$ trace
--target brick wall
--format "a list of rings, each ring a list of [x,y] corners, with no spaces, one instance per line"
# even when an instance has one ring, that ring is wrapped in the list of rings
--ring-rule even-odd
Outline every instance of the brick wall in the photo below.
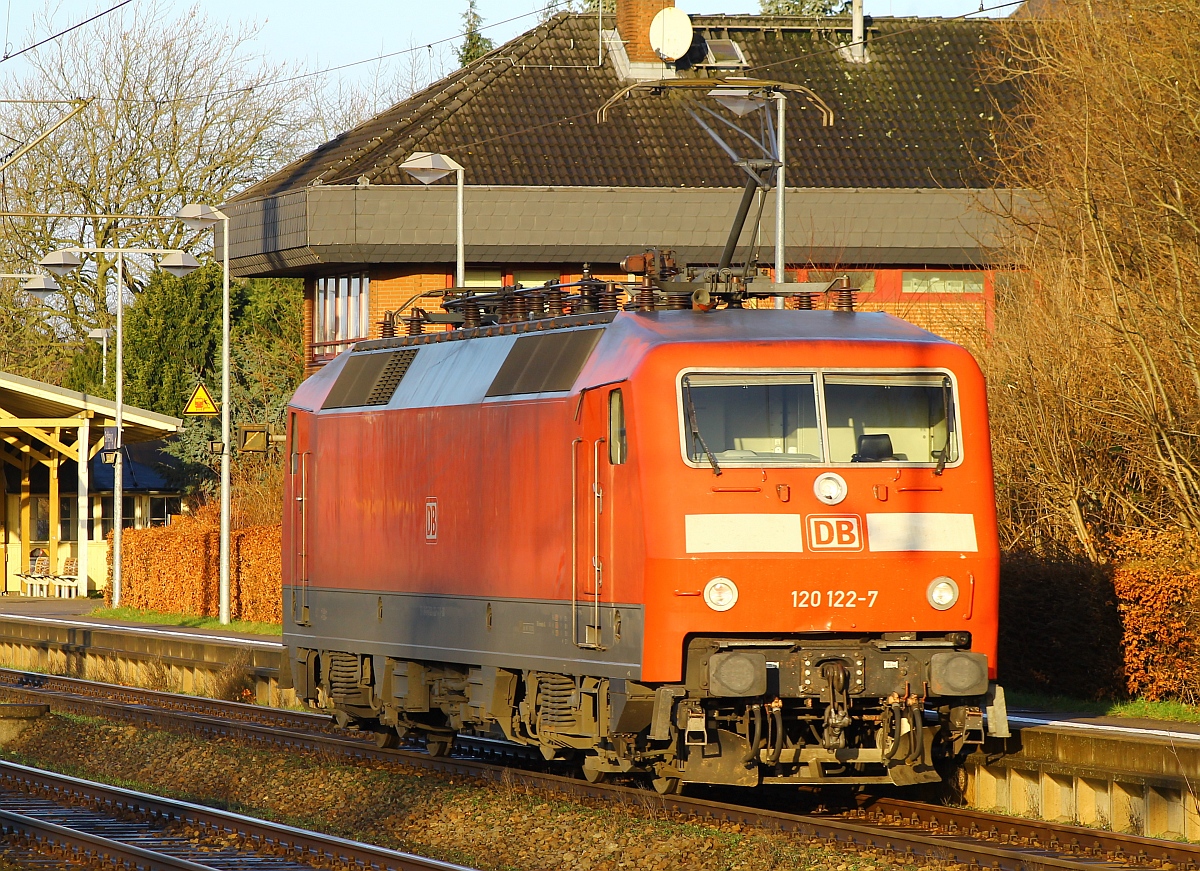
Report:
[[[616,19],[618,33],[624,42],[629,60],[633,62],[662,62],[660,58],[651,47],[649,41],[649,27],[655,15],[664,8],[674,6],[674,0],[617,0]]]
[[[414,307],[430,311],[441,311],[440,298],[434,297],[412,300],[415,295],[430,291],[441,292],[453,285],[453,274],[442,270],[430,271],[426,269],[395,269],[373,270],[371,274],[370,299],[371,337],[377,337],[380,333],[380,324],[386,311],[394,311],[407,304],[406,311]],[[397,333],[402,335],[404,330],[402,325],[398,325]]]

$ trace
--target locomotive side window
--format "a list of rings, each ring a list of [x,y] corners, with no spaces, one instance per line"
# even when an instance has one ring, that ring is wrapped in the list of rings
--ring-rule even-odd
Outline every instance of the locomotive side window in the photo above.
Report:
[[[625,464],[627,458],[628,450],[624,406],[622,393],[620,389],[610,391],[609,398],[609,430],[608,439],[610,464],[615,465]]]
[[[683,387],[688,453],[693,462],[706,463],[710,456],[722,465],[778,463],[782,464],[815,463],[823,460],[814,378],[810,374],[762,374],[714,375],[694,373],[683,377]]]
[[[924,374],[824,375],[824,396],[831,462],[884,462],[945,463],[957,460],[958,453],[950,379],[939,373]]]

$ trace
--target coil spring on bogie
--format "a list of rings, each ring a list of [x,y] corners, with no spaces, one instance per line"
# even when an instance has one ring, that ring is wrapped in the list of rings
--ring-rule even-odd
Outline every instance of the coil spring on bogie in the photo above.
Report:
[[[543,726],[568,725],[575,723],[575,714],[572,703],[576,688],[574,679],[565,675],[541,674],[538,679],[541,722]]]
[[[329,682],[331,696],[338,698],[343,698],[357,695],[359,690],[360,670],[360,663],[357,655],[341,652],[332,652],[327,655],[326,669]]]

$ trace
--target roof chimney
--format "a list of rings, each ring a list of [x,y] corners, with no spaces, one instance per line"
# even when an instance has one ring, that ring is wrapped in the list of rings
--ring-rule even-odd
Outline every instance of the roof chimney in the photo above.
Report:
[[[839,46],[839,53],[844,60],[853,63],[870,63],[870,57],[866,48],[865,18],[863,0],[851,0],[852,23],[851,40]]]
[[[851,52],[855,62],[866,62],[864,17],[863,0],[852,0],[852,37]]]
[[[649,36],[650,26],[656,14],[665,8],[674,6],[674,0],[616,0],[616,27],[620,37],[625,44],[626,55],[631,63],[651,63],[660,64],[662,60],[651,46]]]

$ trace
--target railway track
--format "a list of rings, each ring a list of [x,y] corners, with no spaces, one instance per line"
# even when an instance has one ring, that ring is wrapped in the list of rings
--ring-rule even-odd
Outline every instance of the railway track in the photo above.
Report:
[[[228,736],[275,747],[411,766],[557,795],[663,811],[694,820],[723,821],[791,833],[849,852],[862,852],[905,863],[963,866],[968,869],[1024,870],[1037,866],[1050,869],[1160,868],[1164,871],[1197,871],[1200,867],[1200,845],[1171,841],[874,795],[824,812],[801,814],[779,809],[780,798],[800,804],[795,792],[764,793],[773,809],[690,796],[661,796],[646,790],[611,784],[596,784],[539,771],[520,770],[459,757],[435,757],[410,749],[377,748],[371,737],[336,728],[327,716],[266,708],[0,669],[0,691],[9,695],[50,704],[51,709],[182,731],[209,737]]]
[[[7,762],[0,762],[0,839],[9,843],[11,860],[41,865],[38,859],[141,869],[168,869],[172,871],[241,871],[316,871],[320,869],[387,869],[391,871],[470,871],[459,866],[201,806],[101,784]]]

